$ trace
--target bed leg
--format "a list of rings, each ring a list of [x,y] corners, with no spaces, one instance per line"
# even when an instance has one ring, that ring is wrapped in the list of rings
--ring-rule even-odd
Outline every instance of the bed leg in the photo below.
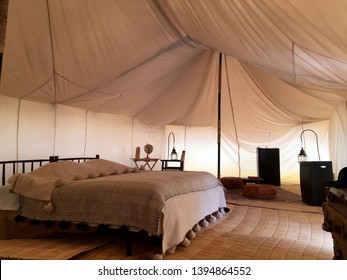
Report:
[[[132,254],[132,233],[129,229],[128,227],[124,226],[123,225],[120,229],[120,231],[123,237],[125,237],[126,241],[126,254],[127,256],[131,256]]]
[[[126,254],[127,256],[131,256],[132,254],[132,232],[128,230],[127,234],[126,235]]]

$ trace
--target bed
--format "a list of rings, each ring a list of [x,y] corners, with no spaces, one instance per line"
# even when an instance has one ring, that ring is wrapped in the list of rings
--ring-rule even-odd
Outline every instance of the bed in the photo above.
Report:
[[[223,186],[214,175],[207,172],[187,171],[148,171],[130,167],[113,161],[97,158],[84,159],[80,162],[75,162],[72,158],[67,160],[57,158],[51,162],[45,163],[27,173],[15,172],[8,180],[7,189],[18,198],[18,216],[40,221],[66,222],[97,227],[102,225],[112,228],[126,228],[129,232],[144,231],[151,235],[160,237],[162,254],[173,252],[178,244],[188,245],[189,241],[200,228],[214,222],[223,216],[226,209],[226,205]],[[131,255],[131,249],[127,247],[127,252]]]
[[[18,219],[17,221],[20,197],[17,193],[10,192],[10,186],[7,182],[8,178],[15,173],[27,173],[36,169],[49,162],[62,161],[71,161],[80,162],[92,159],[96,159],[100,157],[98,155],[91,157],[60,158],[57,156],[51,156],[47,158],[36,159],[0,161],[0,176],[1,180],[0,189],[0,239],[25,238],[41,238],[46,237],[48,232],[46,227],[42,227],[36,223],[34,219],[30,220],[28,219],[23,223],[18,223]],[[38,225],[33,228],[32,224]]]

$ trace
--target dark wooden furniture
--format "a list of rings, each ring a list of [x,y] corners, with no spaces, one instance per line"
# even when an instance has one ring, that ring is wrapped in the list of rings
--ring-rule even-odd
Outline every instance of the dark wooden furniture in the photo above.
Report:
[[[300,182],[301,194],[303,202],[309,205],[316,206],[321,206],[324,201],[326,201],[326,193],[325,189],[326,183],[333,180],[332,163],[331,161],[304,161],[300,163]]]
[[[347,259],[347,188],[340,189],[333,187],[327,187],[327,201],[323,203],[324,222],[322,226],[323,230],[331,233],[333,239],[334,249],[334,259],[345,260]]]
[[[164,159],[161,160],[162,164],[162,171],[165,170],[178,170],[183,171],[184,169],[185,151],[182,151],[181,158],[176,160],[172,160]]]
[[[257,151],[257,160],[258,176],[262,178],[263,179],[262,183],[276,186],[280,186],[281,185],[280,174],[280,152],[278,148],[259,148],[258,146]]]

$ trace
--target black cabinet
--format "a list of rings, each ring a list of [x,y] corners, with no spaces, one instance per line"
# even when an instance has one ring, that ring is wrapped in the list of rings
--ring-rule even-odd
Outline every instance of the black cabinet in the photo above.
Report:
[[[280,186],[281,185],[280,178],[280,153],[278,148],[257,148],[257,156],[258,172],[258,176],[262,178],[263,179],[262,183],[276,186]]]
[[[326,199],[325,183],[329,182],[333,180],[332,163],[331,161],[304,161],[300,163],[300,184],[302,200],[307,204],[314,206],[318,206],[322,204]]]

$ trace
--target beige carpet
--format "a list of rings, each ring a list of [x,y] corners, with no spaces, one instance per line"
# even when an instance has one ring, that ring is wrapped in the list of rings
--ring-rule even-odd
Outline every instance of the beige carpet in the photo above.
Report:
[[[230,208],[231,212],[224,220],[213,227],[209,228],[198,234],[196,238],[192,240],[190,246],[186,248],[178,248],[174,254],[165,256],[165,259],[202,259],[217,260],[221,259],[228,260],[331,260],[333,256],[333,242],[330,233],[324,232],[321,228],[323,218],[321,214],[263,208],[228,204]]]
[[[231,189],[227,190],[226,196],[227,202],[231,203],[235,205],[246,205],[256,207],[263,207],[271,209],[278,209],[282,210],[295,211],[317,213],[322,213],[322,206],[312,206],[305,204],[302,200],[301,195],[300,186],[296,185],[287,185],[285,186],[277,187],[277,194],[275,199],[255,199],[244,197],[242,193],[242,189]]]
[[[205,259],[216,260],[220,259],[239,260],[331,260],[333,256],[333,242],[331,234],[322,230],[323,214],[320,206],[308,206],[301,201],[300,190],[298,186],[285,186],[278,189],[277,198],[273,200],[262,200],[243,198],[241,190],[228,191],[226,196],[230,213],[219,223],[198,233],[196,238],[192,240],[190,246],[186,248],[179,247],[174,254],[163,257],[168,260],[179,259]]]
[[[35,239],[18,239],[0,240],[0,259],[14,259],[37,260],[67,260],[82,253],[90,251],[106,244],[115,239],[115,236],[90,233],[84,234],[74,234],[63,237],[55,237]]]

